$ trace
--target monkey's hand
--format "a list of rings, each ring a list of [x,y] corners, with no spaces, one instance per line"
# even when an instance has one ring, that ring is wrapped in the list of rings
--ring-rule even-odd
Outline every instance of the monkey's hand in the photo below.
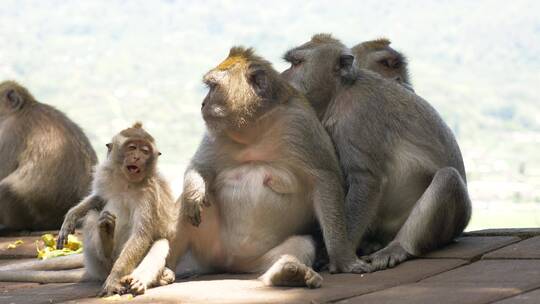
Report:
[[[71,213],[68,212],[63,223],[61,228],[59,232],[56,244],[57,245],[57,249],[63,249],[65,244],[67,244],[68,240],[68,235],[74,233],[77,219],[73,217]]]
[[[358,258],[356,258],[349,261],[339,263],[331,262],[329,268],[330,273],[368,273],[373,271],[373,267],[368,263]]]
[[[192,189],[183,191],[181,198],[181,212],[182,216],[186,218],[192,225],[198,227],[201,222],[201,216],[203,211],[203,207],[207,207],[211,206],[210,200],[210,196],[206,190],[202,191],[198,189]]]

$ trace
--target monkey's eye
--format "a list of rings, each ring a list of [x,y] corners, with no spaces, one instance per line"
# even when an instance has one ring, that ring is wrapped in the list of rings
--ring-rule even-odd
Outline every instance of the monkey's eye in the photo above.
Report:
[[[131,144],[128,146],[128,150],[132,151],[137,149],[137,146],[133,144]]]
[[[149,154],[150,152],[150,148],[147,146],[143,146],[142,145],[141,150],[144,154]]]
[[[297,58],[292,58],[290,61],[292,66],[294,67],[300,65],[302,62],[302,60]]]
[[[212,89],[213,89],[217,86],[217,82],[211,80],[208,80],[204,81],[204,82],[207,87],[207,88]]]

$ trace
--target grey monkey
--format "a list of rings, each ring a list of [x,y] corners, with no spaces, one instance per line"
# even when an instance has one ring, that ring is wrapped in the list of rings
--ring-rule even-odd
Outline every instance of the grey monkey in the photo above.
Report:
[[[346,218],[349,238],[371,264],[371,270],[379,270],[391,267],[413,256],[417,256],[449,243],[464,230],[471,216],[471,204],[467,190],[465,170],[459,147],[451,131],[433,107],[420,97],[392,80],[385,79],[375,73],[354,67],[354,57],[349,49],[338,40],[327,34],[317,34],[309,41],[288,51],[284,57],[292,65],[281,74],[296,88],[307,96],[333,141],[345,177],[346,189]]]

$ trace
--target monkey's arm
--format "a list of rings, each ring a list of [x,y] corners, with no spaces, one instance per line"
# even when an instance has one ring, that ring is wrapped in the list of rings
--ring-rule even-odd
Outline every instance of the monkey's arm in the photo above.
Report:
[[[293,147],[291,157],[296,164],[300,164],[299,170],[306,172],[312,184],[313,207],[323,233],[324,240],[330,260],[330,272],[369,272],[369,265],[361,260],[356,256],[355,247],[348,238],[343,186],[340,167],[330,137],[315,116],[302,114],[294,116],[290,124],[296,126],[284,137],[287,146]],[[305,143],[301,145],[293,143]]]
[[[209,139],[205,136],[185,173],[184,178],[183,191],[179,199],[181,204],[181,218],[186,218],[195,226],[199,225],[201,221],[201,215],[203,206],[207,207],[210,206],[212,199],[211,189],[210,185],[212,184],[215,177],[215,170],[212,165],[215,161],[216,157],[213,152],[213,150],[210,146]]]
[[[99,196],[95,194],[91,194],[84,199],[77,205],[73,207],[68,211],[66,215],[58,236],[57,243],[57,248],[62,249],[67,242],[68,235],[74,232],[77,221],[82,217],[86,215],[89,210],[94,209],[101,209],[105,204],[105,200]]]

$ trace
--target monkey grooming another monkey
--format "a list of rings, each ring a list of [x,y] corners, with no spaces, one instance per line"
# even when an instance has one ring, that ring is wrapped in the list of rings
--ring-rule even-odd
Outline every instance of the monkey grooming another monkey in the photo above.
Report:
[[[352,53],[354,56],[354,63],[358,68],[370,70],[380,75],[384,78],[393,79],[408,89],[414,92],[414,90],[410,81],[408,66],[408,62],[405,56],[401,53],[390,47],[391,41],[385,38],[375,39],[376,40],[366,41],[358,44],[351,49]]]
[[[284,57],[292,66],[281,74],[296,88],[306,95],[333,140],[345,178],[346,190],[346,217],[349,237],[357,248],[365,255],[364,259],[370,263],[373,270],[379,270],[394,266],[412,256],[417,256],[449,243],[462,232],[468,223],[471,213],[471,204],[467,190],[465,170],[459,147],[452,133],[436,111],[425,100],[394,82],[369,71],[355,68],[353,55],[341,42],[326,34],[317,34],[308,42],[287,52]]]
[[[92,169],[98,159],[89,141],[80,128],[60,111],[48,105],[36,101],[27,89],[13,81],[0,82],[0,225],[10,230],[46,230],[59,228],[62,222],[63,214],[89,193],[92,176]]]
[[[201,111],[207,127],[207,131],[185,174],[183,193],[180,198],[183,210],[181,215],[197,226],[182,227],[190,237],[175,241],[174,257],[181,257],[189,248],[198,262],[219,271],[257,273],[265,273],[259,278],[268,285],[320,287],[323,278],[311,268],[315,255],[314,241],[309,235],[317,219],[321,226],[329,254],[332,272],[363,272],[367,264],[358,258],[346,235],[343,201],[343,187],[338,164],[330,139],[304,97],[295,90],[274,70],[269,62],[254,54],[252,49],[233,47],[225,60],[205,75],[204,81],[210,90],[202,103]],[[204,204],[208,206],[204,211],[204,220],[201,215]]]
[[[10,271],[0,271],[0,281],[26,281],[47,283],[92,280],[105,281],[100,295],[110,295],[116,293],[142,294],[149,287],[168,284],[174,281],[174,273],[165,266],[169,251],[169,242],[176,233],[178,210],[168,184],[158,172],[156,166],[158,157],[161,153],[157,150],[153,137],[145,131],[139,122],[135,125],[118,133],[107,146],[108,150],[107,159],[96,170],[91,194],[67,213],[58,237],[57,245],[60,250],[66,242],[68,234],[73,232],[77,221],[84,216],[83,234],[84,238],[84,272],[79,270],[58,272],[50,271],[19,270],[14,273],[17,265]],[[27,269],[45,269],[48,261],[31,264]],[[53,259],[50,263],[61,263]],[[72,260],[79,257],[66,257]]]

